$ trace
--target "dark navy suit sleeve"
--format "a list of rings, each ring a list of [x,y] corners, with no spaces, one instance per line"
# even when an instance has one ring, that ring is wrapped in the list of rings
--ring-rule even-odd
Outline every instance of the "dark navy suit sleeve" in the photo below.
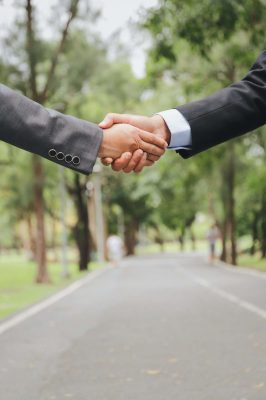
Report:
[[[186,158],[219,144],[228,140],[244,134],[266,124],[266,50],[259,57],[246,76],[241,81],[219,91],[205,99],[178,107],[177,110],[181,112],[188,122],[191,128],[192,142],[191,149],[177,151],[185,158]]]

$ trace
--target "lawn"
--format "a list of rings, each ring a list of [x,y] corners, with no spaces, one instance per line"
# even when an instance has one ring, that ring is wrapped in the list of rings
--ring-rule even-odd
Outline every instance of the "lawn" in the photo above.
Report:
[[[158,244],[153,243],[144,245],[138,245],[137,248],[137,255],[149,254],[165,252],[163,253],[175,253],[180,252],[180,245],[177,240],[176,242],[165,242],[163,246],[163,248]],[[195,244],[195,248],[193,250],[192,242],[188,240],[185,242],[184,251],[187,252],[196,251],[202,253],[206,253],[207,255],[208,249],[208,245],[205,240],[197,240]],[[221,249],[220,243],[218,243],[217,250],[218,253]]]
[[[26,261],[22,255],[16,255],[12,255],[4,256],[0,256],[0,319],[5,317],[34,303],[54,293],[75,280],[79,279],[86,275],[86,273],[80,273],[76,264],[73,263],[69,265],[70,279],[63,279],[61,276],[61,267],[59,263],[49,263],[49,271],[52,282],[52,284],[35,284],[34,279],[36,272],[36,265],[32,262]],[[90,263],[90,271],[99,267],[99,265],[95,263]]]
[[[248,255],[240,255],[238,261],[239,265],[243,267],[253,268],[266,272],[266,259],[262,259],[259,255],[252,256]]]
[[[261,259],[260,254],[257,254],[253,256],[246,254],[240,254],[238,257],[238,266],[256,269],[266,272],[266,259]],[[157,244],[150,244],[143,246],[137,246],[137,255],[154,254],[162,252],[162,248]],[[208,246],[205,240],[198,240],[196,243],[196,251],[203,255],[207,257],[208,251]],[[180,251],[180,247],[178,243],[165,243],[163,249],[165,253],[177,253]],[[248,238],[243,237],[239,242],[239,248],[243,249],[248,247],[249,242]],[[187,242],[184,250],[188,252],[192,251],[191,243]],[[217,250],[217,254],[219,254],[221,250],[221,243],[218,243]]]

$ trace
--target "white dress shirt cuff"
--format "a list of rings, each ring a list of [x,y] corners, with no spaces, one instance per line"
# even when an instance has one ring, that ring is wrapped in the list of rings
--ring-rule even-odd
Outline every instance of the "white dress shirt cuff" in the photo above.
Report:
[[[159,115],[163,118],[169,129],[171,134],[171,139],[168,148],[169,149],[177,150],[182,149],[187,149],[191,148],[192,142],[191,129],[189,124],[185,118],[178,110],[174,109],[167,110],[157,113]]]

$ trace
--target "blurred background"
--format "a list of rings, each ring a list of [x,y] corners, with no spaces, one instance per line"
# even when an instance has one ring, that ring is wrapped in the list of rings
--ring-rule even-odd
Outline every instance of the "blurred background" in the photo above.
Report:
[[[139,175],[115,173],[110,169],[96,165],[94,174],[88,177],[80,175],[0,142],[0,319],[51,293],[90,270],[103,266],[108,257],[106,242],[111,235],[119,236],[123,243],[125,255],[165,252],[194,251],[207,253],[210,228],[215,224],[219,239],[217,257],[234,265],[248,266],[266,270],[266,146],[265,127],[261,129],[185,161],[170,151],[153,167]],[[264,0],[201,0],[141,0],[130,1],[86,0],[59,1],[1,0],[0,5],[0,82],[51,108],[97,123],[101,121],[107,112],[132,113],[149,115],[205,96],[243,77],[266,45],[266,9]]]

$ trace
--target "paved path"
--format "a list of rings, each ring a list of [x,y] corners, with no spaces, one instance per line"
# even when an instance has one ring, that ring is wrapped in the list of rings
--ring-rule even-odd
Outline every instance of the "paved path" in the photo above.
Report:
[[[66,399],[85,400],[266,400],[266,275],[252,274],[210,265],[199,257],[191,255],[170,255],[127,259],[118,269],[111,269],[74,291],[55,303],[0,334],[0,400],[62,400]]]

